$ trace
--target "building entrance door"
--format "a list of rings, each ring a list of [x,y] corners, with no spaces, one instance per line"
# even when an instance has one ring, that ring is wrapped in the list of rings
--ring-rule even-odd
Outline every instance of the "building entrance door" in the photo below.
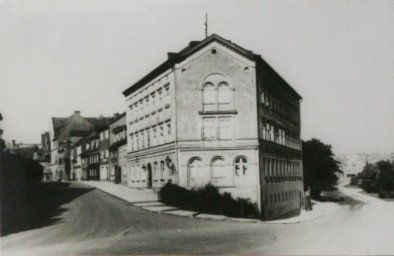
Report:
[[[152,168],[150,162],[147,166],[147,187],[150,188],[152,187]]]

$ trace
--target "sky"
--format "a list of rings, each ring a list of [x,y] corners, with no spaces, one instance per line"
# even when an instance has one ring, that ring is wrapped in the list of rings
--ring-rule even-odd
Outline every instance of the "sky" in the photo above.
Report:
[[[66,117],[79,110],[82,116],[109,116],[117,112],[124,112],[126,108],[123,91],[165,60],[168,52],[177,52],[193,40],[205,39],[205,13],[208,13],[208,34],[215,33],[261,55],[303,98],[301,105],[302,130],[301,136],[304,141],[315,137],[332,146],[334,153],[369,152],[394,152],[394,1],[335,0],[331,1],[285,1],[225,0],[210,1],[154,0],[149,1],[109,0],[0,0],[0,112],[5,120],[0,123],[5,141],[40,143],[40,134],[50,129],[50,117]]]

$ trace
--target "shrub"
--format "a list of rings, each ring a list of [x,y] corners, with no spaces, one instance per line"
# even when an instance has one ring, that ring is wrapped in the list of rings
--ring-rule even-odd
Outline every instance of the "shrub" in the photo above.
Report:
[[[350,183],[349,185],[353,186],[357,186],[359,182],[359,178],[356,176],[355,176],[351,178]]]
[[[358,181],[359,186],[369,193],[379,193],[379,197],[384,198],[388,198],[393,197],[394,191],[394,163],[390,163],[390,161],[380,161],[374,164],[366,164],[361,173],[357,176],[359,179],[359,183]]]
[[[220,194],[218,188],[210,184],[209,184],[202,188],[189,190],[179,186],[169,183],[160,189],[160,201],[169,205],[178,207],[183,209],[214,214],[222,214],[231,217],[259,218],[261,217],[256,204],[251,203],[249,199],[238,198],[236,199],[232,198],[231,193],[226,193]]]

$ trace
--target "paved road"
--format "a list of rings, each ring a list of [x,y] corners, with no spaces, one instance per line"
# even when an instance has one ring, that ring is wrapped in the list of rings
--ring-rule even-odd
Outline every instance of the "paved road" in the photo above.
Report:
[[[394,236],[393,219],[387,219],[393,216],[393,202],[384,202],[378,199],[363,202],[347,197],[345,202],[334,213],[305,223],[284,225],[280,224],[272,224],[225,222],[183,218],[177,216],[163,215],[147,212],[136,208],[97,190],[92,190],[80,184],[72,184],[68,187],[64,187],[51,195],[50,201],[61,200],[68,194],[69,200],[62,205],[54,222],[46,222],[40,227],[9,235],[1,239],[3,255],[104,255],[141,254],[216,254],[274,254],[278,255],[291,254],[394,254],[394,246],[390,242]],[[345,189],[345,193],[352,194],[352,190]]]

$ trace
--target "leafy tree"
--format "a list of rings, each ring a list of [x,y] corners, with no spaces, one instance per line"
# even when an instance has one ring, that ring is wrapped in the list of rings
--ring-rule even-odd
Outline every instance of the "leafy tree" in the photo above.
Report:
[[[371,193],[378,192],[377,182],[377,178],[378,178],[380,172],[376,164],[369,164],[367,163],[360,174],[361,183],[360,185],[366,192]]]
[[[390,196],[388,195],[391,194],[386,192],[394,191],[394,161],[392,164],[388,161],[379,161],[378,163],[377,161],[377,166],[380,172],[377,178],[377,184],[379,191],[379,195],[382,197],[386,197],[386,195]]]
[[[329,191],[336,190],[335,184],[336,186],[338,179],[337,173],[343,173],[339,168],[339,162],[334,159],[334,155],[332,151],[331,145],[324,144],[319,139],[313,139],[302,143],[303,157],[304,181],[304,188],[306,191],[309,187],[312,198],[320,199],[320,194],[322,190]]]
[[[390,161],[380,161],[374,164],[366,164],[362,171],[359,175],[361,181],[360,185],[366,192],[370,193],[374,193],[378,192],[380,197],[392,197],[394,189],[394,163],[390,163]]]

